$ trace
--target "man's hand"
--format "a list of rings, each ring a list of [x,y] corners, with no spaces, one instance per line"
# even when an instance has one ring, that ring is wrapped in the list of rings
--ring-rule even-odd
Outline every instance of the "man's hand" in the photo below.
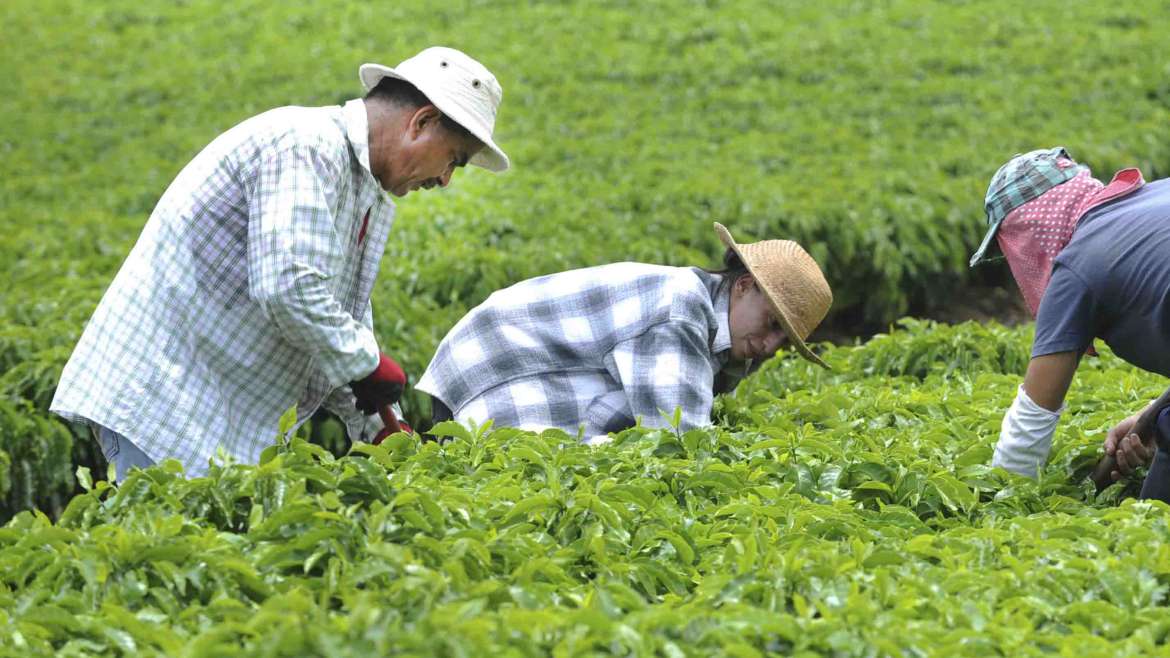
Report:
[[[374,446],[377,445],[394,433],[401,432],[412,434],[413,430],[410,425],[403,421],[398,421],[397,425],[397,429],[388,426],[383,428],[374,438],[372,442]]]
[[[1154,444],[1144,444],[1137,434],[1132,433],[1134,426],[1141,415],[1142,410],[1123,420],[1109,430],[1103,445],[1106,454],[1114,457],[1116,461],[1116,467],[1111,473],[1111,478],[1116,481],[1132,473],[1136,468],[1148,465],[1152,459],[1155,449]]]
[[[396,415],[393,406],[387,405],[379,409],[379,413],[384,425],[383,429],[376,435],[373,441],[374,446],[380,444],[384,439],[393,434],[400,432],[413,433],[412,428],[406,423],[399,420]]]
[[[359,381],[351,382],[350,386],[355,396],[355,405],[358,410],[367,415],[377,413],[380,408],[396,403],[400,399],[406,384],[406,376],[401,367],[394,361],[384,354],[380,354],[380,362],[377,368],[369,375]]]

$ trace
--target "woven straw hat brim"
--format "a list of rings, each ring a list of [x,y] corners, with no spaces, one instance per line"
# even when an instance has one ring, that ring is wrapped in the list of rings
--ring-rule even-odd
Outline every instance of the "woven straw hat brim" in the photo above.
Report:
[[[760,271],[763,264],[760,253],[746,253],[746,248],[765,243],[758,243],[743,245],[738,244],[722,224],[715,222],[714,227],[720,241],[735,252],[763,291],[792,345],[802,357],[825,368],[830,367],[811,350],[804,341],[823,317],[823,313],[815,321],[812,327],[806,328],[803,333],[797,329],[793,319],[793,312],[788,309],[780,294],[770,285],[766,276]],[[820,281],[828,295],[828,302],[824,307],[825,312],[831,302],[831,292],[820,271],[806,254],[812,270],[804,273]],[[786,243],[803,253],[796,243],[776,240],[767,242]],[[774,254],[782,257],[784,254]]]

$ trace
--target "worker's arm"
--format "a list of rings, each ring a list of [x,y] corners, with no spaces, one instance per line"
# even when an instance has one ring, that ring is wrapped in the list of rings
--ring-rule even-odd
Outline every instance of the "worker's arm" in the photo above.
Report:
[[[1055,412],[1061,408],[1082,354],[1078,352],[1061,352],[1032,358],[1027,369],[1023,386],[1029,397],[1044,409]]]
[[[1063,410],[1063,402],[1082,354],[1076,350],[1045,355],[1031,358],[1023,384],[1019,389],[1016,398],[1003,419],[1000,436],[995,449],[992,464],[1022,475],[1035,477],[1041,464],[1047,459],[1057,422]]]
[[[1025,379],[1003,421],[999,440],[996,446],[993,464],[1023,475],[1034,477],[1048,456],[1056,426],[1062,411],[1065,397],[1082,355],[1095,337],[1101,334],[1102,315],[1092,288],[1078,272],[1058,262],[1054,266],[1037,313],[1035,337]]]
[[[316,357],[316,364],[333,388],[367,376],[379,366],[379,352],[373,332],[354,317],[335,296],[329,284],[351,257],[337,228],[330,201],[337,179],[343,174],[336,163],[305,146],[295,146],[268,156],[259,166],[249,188],[248,264],[250,297],[259,303],[285,340]]]

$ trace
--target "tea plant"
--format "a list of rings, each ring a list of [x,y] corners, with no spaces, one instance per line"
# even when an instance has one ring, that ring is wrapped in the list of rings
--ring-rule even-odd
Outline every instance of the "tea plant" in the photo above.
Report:
[[[1020,375],[998,372],[1005,356],[1026,349],[1027,330],[914,324],[861,346],[827,349],[828,363],[894,364],[889,371],[816,370],[795,357],[776,359],[732,397],[720,398],[720,425],[692,432],[628,429],[607,446],[591,448],[562,433],[440,425],[435,431],[452,438],[440,445],[397,434],[378,447],[359,444],[341,459],[300,439],[267,450],[260,466],[216,466],[205,479],[184,480],[173,462],[135,473],[117,488],[78,473],[88,491],[73,500],[56,523],[37,511],[19,514],[0,533],[0,644],[21,653],[170,655],[575,654],[934,656],[1069,654],[1092,656],[1150,655],[1161,650],[1170,633],[1166,596],[1170,582],[1170,507],[1121,498],[1130,480],[1097,495],[1084,477],[1107,425],[1161,387],[1105,352],[1078,376],[1052,459],[1036,482],[988,467],[1000,415]],[[933,354],[939,364],[966,359],[970,373],[919,367],[904,375],[891,354]]]

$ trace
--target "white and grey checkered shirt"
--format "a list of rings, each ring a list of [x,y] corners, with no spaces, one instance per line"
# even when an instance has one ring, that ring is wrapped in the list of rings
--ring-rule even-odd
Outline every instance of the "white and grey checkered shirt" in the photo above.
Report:
[[[693,268],[621,263],[554,274],[522,282],[496,292],[457,323],[444,339],[417,387],[444,402],[460,422],[493,420],[496,425],[538,430],[553,427],[590,438],[632,426],[639,417],[645,426],[665,427],[676,408],[681,408],[681,429],[708,425],[718,376],[721,389],[732,389],[745,372],[743,366],[728,367],[731,342],[728,324],[729,286],[723,284],[724,277]]]
[[[370,171],[367,118],[362,100],[339,106],[319,108],[283,107],[250,118],[216,138],[181,171],[158,203],[137,242],[96,309],[63,372],[51,409],[70,420],[99,424],[127,437],[155,461],[173,457],[183,462],[189,473],[202,473],[219,446],[236,458],[253,463],[277,435],[279,416],[296,403],[302,420],[323,404],[341,416],[354,436],[370,432],[381,424],[356,412],[347,383],[371,372],[379,361],[369,301],[395,208]]]

